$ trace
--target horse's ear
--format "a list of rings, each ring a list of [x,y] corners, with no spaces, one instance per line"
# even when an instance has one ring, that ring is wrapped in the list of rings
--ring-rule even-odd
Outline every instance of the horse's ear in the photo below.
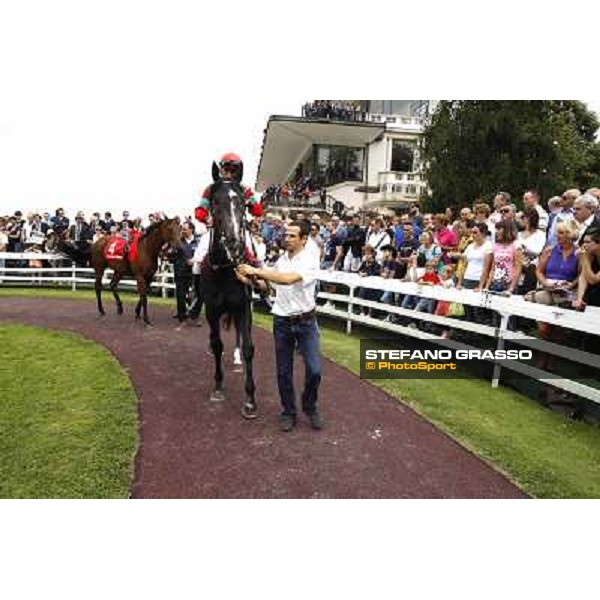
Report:
[[[212,169],[212,173],[213,181],[216,182],[220,179],[220,171],[218,165],[213,160]]]

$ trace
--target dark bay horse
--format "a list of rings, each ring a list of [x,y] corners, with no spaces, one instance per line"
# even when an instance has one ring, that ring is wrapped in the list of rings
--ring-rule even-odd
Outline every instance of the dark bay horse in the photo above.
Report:
[[[181,235],[179,218],[158,221],[150,226],[140,238],[137,247],[137,257],[133,260],[126,258],[119,260],[106,260],[105,251],[112,239],[108,236],[100,238],[85,251],[74,247],[65,241],[60,241],[57,245],[57,249],[67,255],[73,260],[79,262],[86,259],[95,271],[95,288],[98,310],[101,316],[105,315],[102,300],[102,281],[105,270],[109,268],[113,270],[110,287],[117,305],[117,311],[119,315],[123,314],[123,305],[118,292],[118,284],[123,277],[129,275],[136,280],[139,299],[135,309],[135,315],[138,320],[143,313],[143,320],[146,325],[150,325],[147,309],[147,295],[153,278],[158,268],[158,258],[161,251],[166,244],[177,246],[180,242]]]
[[[240,264],[247,261],[245,257],[245,241],[246,229],[244,195],[243,190],[238,181],[225,181],[218,179],[218,172],[212,171],[215,182],[212,186],[209,200],[213,223],[208,253],[202,266],[201,281],[206,310],[206,318],[210,327],[210,345],[215,358],[215,388],[211,400],[219,401],[224,399],[222,362],[223,344],[220,333],[221,319],[225,314],[229,322],[233,320],[236,330],[241,335],[245,377],[245,398],[242,404],[242,416],[248,420],[257,417],[257,408],[253,375],[253,365],[254,347],[251,334],[252,321],[251,288],[238,280],[235,274],[235,268]]]

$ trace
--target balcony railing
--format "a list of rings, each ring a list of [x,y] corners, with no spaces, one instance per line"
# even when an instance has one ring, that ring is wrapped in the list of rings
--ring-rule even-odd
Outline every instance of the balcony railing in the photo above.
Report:
[[[416,171],[411,172],[389,171],[382,171],[378,173],[378,184],[381,186],[389,184],[413,184],[422,182],[420,172]]]
[[[420,117],[408,116],[365,113],[365,121],[369,122],[393,125],[408,126],[412,128],[421,128],[423,125],[423,119]]]
[[[326,106],[321,106],[305,105],[302,109],[302,116],[306,118],[324,120],[328,120],[334,122],[345,122],[368,123],[386,124],[400,126],[406,126],[412,129],[417,129],[422,128],[424,122],[422,117],[375,113],[368,113],[357,109]]]

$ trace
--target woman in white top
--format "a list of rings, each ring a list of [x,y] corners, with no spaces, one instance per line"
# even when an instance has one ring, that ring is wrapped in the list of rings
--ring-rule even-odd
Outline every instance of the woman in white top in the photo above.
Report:
[[[536,270],[538,263],[539,257],[546,244],[546,234],[538,228],[539,220],[539,215],[537,210],[533,209],[526,209],[522,214],[522,220],[525,230],[518,233],[518,239],[523,255],[523,273],[519,285],[518,294],[523,295],[528,292],[536,289],[537,285]]]
[[[477,291],[484,287],[487,275],[491,266],[493,249],[493,245],[488,238],[488,229],[486,224],[481,222],[475,224],[472,228],[471,233],[473,238],[473,242],[467,246],[463,254],[463,258],[465,266],[460,275],[456,286],[458,290],[463,288]]]
[[[489,231],[485,222],[474,223],[471,232],[473,242],[469,244],[463,253],[464,268],[459,272],[456,289],[466,289],[478,291],[485,287],[485,282],[493,261],[493,243],[488,239]],[[490,319],[486,310],[469,304],[464,304],[465,318],[470,321],[477,323],[485,323]]]

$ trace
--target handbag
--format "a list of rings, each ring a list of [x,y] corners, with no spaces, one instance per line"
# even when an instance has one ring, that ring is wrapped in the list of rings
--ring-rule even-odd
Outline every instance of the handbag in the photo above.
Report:
[[[445,317],[450,316],[450,308],[452,303],[449,301],[439,300],[434,315]]]
[[[450,304],[448,316],[453,317],[463,317],[465,314],[464,306],[460,303],[456,302],[451,302]]]

